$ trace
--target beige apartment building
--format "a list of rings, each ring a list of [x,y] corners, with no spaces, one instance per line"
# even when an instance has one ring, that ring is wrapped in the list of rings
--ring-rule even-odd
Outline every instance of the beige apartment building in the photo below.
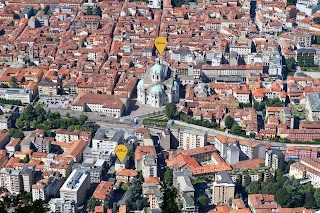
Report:
[[[223,171],[216,174],[215,179],[216,180],[213,184],[212,189],[212,202],[216,205],[228,205],[229,200],[234,198],[235,189],[235,185],[232,180],[230,176],[226,171]]]
[[[206,146],[207,144],[207,133],[203,131],[194,130],[184,129],[178,128],[180,129],[171,129],[171,132],[172,134],[178,142],[179,146],[185,150],[193,149]]]

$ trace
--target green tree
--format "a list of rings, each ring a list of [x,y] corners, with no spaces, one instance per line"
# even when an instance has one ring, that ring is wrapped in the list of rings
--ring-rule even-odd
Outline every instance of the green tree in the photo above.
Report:
[[[96,203],[96,199],[92,197],[91,197],[88,202],[87,208],[88,207],[90,211],[94,211],[94,210]]]
[[[261,190],[261,181],[253,181],[255,182],[251,182],[248,186],[248,192],[251,194],[258,194]]]
[[[24,127],[24,123],[21,119],[17,119],[15,124],[18,129],[20,129]]]
[[[295,63],[295,59],[291,57],[292,58],[285,59],[286,66],[289,71],[292,71],[293,67]]]
[[[15,76],[12,76],[10,79],[9,83],[9,87],[12,88],[18,88],[18,85],[17,80]]]
[[[177,197],[177,191],[174,187],[172,188],[167,187],[164,183],[164,186],[162,187],[163,191],[163,203],[166,205],[162,205],[161,208],[162,212],[165,213],[172,213],[177,211],[178,210],[177,207],[176,199]]]
[[[320,35],[317,35],[316,37],[316,41],[317,45],[320,45]]]
[[[102,17],[102,11],[100,7],[96,7],[95,11],[95,15],[97,15],[101,17]]]
[[[319,208],[320,206],[320,188],[317,188],[314,193],[314,197],[316,202],[317,207]]]
[[[173,171],[168,167],[166,167],[165,170],[164,177],[164,181],[163,179],[164,183],[168,186],[171,186],[173,183]]]
[[[92,15],[93,13],[93,11],[92,7],[87,7],[86,11],[86,15]]]
[[[80,115],[79,118],[79,120],[80,124],[84,124],[88,119],[88,116],[84,115]]]
[[[18,129],[11,128],[9,131],[10,136],[14,138],[22,138],[20,139],[24,138],[24,134],[22,130]]]
[[[53,41],[53,38],[51,36],[47,36],[46,39],[46,41]]]
[[[308,209],[311,209],[317,206],[314,205],[316,204],[316,200],[313,195],[312,193],[307,193],[306,195],[305,204],[304,202],[304,207]]]
[[[204,195],[202,195],[198,197],[197,202],[201,209],[202,208],[203,209],[207,207],[209,203],[209,199]]]
[[[230,130],[230,133],[236,135],[242,135],[245,133],[241,130],[243,129],[235,122],[232,126]]]
[[[50,6],[48,5],[46,5],[43,10],[45,15],[46,13],[47,15],[48,10],[49,12]]]
[[[177,113],[177,107],[175,103],[168,103],[167,105],[166,103],[165,109],[165,113],[168,118],[172,119]]]
[[[275,193],[274,197],[276,202],[282,206],[284,207],[287,206],[290,201],[291,194],[290,196],[290,194],[286,188],[281,188]]]
[[[233,125],[235,122],[233,118],[229,116],[228,115],[225,119],[225,126],[227,129],[231,129]]]
[[[104,209],[109,209],[109,202],[107,201],[105,201],[103,205]]]

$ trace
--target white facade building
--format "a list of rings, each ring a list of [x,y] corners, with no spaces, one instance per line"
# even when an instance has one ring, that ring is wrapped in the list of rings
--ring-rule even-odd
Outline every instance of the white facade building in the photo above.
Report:
[[[168,67],[161,65],[158,58],[156,64],[148,70],[148,74],[144,79],[140,80],[137,86],[137,98],[140,103],[152,106],[153,107],[160,107],[172,102],[179,102],[179,86],[177,82],[173,77],[167,78],[168,72]]]
[[[162,1],[160,0],[149,0],[148,7],[155,9],[161,9]]]
[[[107,151],[111,150],[114,155],[114,150],[118,144],[122,144],[124,141],[124,131],[120,130],[110,129],[104,129],[100,128],[95,134],[94,138],[92,140],[92,149],[95,150]]]
[[[73,171],[60,189],[60,197],[66,200],[74,201],[79,205],[81,205],[84,201],[86,197],[87,192],[90,188],[90,177],[89,172],[80,171],[76,170],[73,170]]]

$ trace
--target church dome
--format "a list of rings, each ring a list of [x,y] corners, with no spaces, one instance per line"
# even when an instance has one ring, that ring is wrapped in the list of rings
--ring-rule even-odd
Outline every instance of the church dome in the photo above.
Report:
[[[152,87],[150,91],[152,93],[156,94],[160,94],[164,92],[163,88],[161,86],[157,85],[156,85]]]
[[[164,69],[162,65],[160,64],[160,60],[158,59],[157,58],[156,63],[155,65],[151,67],[151,72],[154,74],[160,75],[160,74],[164,73]]]
[[[144,88],[144,80],[143,79],[139,81],[137,87],[140,88]]]

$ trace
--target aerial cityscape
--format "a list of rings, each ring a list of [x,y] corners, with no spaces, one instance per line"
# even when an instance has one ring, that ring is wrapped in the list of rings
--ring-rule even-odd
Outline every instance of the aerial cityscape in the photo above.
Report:
[[[320,213],[320,0],[88,0],[0,0],[0,213],[185,213]]]

